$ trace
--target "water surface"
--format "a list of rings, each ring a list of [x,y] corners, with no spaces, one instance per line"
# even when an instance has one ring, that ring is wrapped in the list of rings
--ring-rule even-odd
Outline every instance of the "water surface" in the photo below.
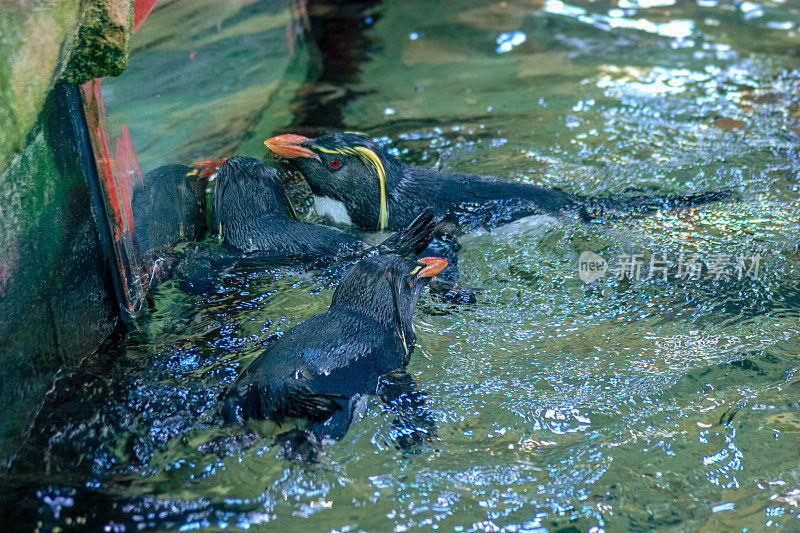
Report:
[[[292,101],[293,117],[280,131],[319,132],[335,128],[366,132],[404,161],[438,169],[493,174],[593,195],[676,193],[725,188],[735,191],[734,201],[639,220],[578,226],[523,224],[466,238],[459,262],[464,281],[486,288],[477,305],[451,309],[425,295],[414,321],[419,342],[409,367],[438,422],[440,440],[411,454],[398,451],[388,436],[393,416],[373,399],[363,417],[316,467],[287,463],[267,440],[218,426],[217,396],[273,337],[328,306],[334,283],[301,273],[253,268],[233,269],[200,294],[188,294],[176,280],[159,287],[128,338],[92,359],[57,385],[12,476],[27,518],[57,526],[126,524],[135,529],[279,529],[283,531],[752,531],[775,525],[785,531],[799,530],[800,344],[799,138],[800,128],[800,10],[791,2],[537,0],[493,2],[389,2],[340,15],[360,31],[358,64],[340,76],[313,67]],[[641,253],[641,279],[610,274],[588,285],[578,279],[578,255],[589,249],[612,264]],[[248,122],[236,143],[227,137],[215,146],[264,157],[260,142],[276,132],[266,119]],[[666,260],[667,280],[651,273],[650,261]],[[701,275],[678,277],[678,266],[700,265]]]

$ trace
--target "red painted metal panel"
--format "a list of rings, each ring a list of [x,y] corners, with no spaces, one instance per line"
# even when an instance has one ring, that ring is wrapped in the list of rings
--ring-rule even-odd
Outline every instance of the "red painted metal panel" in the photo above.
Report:
[[[134,33],[137,32],[152,10],[157,2],[157,0],[135,0],[134,9]]]

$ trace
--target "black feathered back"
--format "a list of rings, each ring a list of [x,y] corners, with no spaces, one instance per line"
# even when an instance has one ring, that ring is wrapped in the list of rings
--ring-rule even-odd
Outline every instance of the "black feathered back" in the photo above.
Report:
[[[400,230],[425,208],[430,209],[438,219],[447,219],[455,234],[496,227],[530,215],[546,215],[573,222],[639,217],[661,210],[686,209],[730,197],[730,191],[714,191],[685,195],[622,197],[605,199],[581,196],[555,188],[538,186],[521,181],[490,176],[445,172],[404,164],[366,136],[350,133],[331,133],[306,141],[303,145],[313,151],[317,157],[300,157],[287,160],[289,164],[302,172],[315,195],[334,199],[344,204],[352,224],[366,232],[385,225],[380,218],[386,217],[385,229]],[[380,163],[383,173],[383,188],[374,168],[352,153],[354,148],[369,150]],[[385,210],[381,204],[381,197],[386,199]]]
[[[276,215],[296,220],[295,211],[275,170],[259,160],[248,157],[237,156],[226,160],[218,169],[214,199],[213,230],[219,230],[221,224],[234,226],[232,232],[239,221],[252,219],[265,215]],[[223,225],[223,231],[227,230]]]

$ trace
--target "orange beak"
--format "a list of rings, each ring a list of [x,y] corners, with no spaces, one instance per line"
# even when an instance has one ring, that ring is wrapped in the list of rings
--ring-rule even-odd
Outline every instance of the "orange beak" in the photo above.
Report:
[[[201,169],[198,177],[203,178],[207,178],[213,175],[217,171],[219,166],[223,164],[228,158],[224,157],[218,161],[210,160],[204,160],[196,163],[191,166]]]
[[[417,259],[417,262],[427,265],[422,270],[417,273],[417,278],[428,277],[432,277],[436,275],[444,269],[448,265],[448,261],[444,259],[436,257],[426,257]]]
[[[311,139],[300,135],[292,134],[283,134],[267,139],[264,143],[271,151],[280,156],[288,158],[295,158],[299,157],[320,159],[318,155],[310,149],[301,144]]]

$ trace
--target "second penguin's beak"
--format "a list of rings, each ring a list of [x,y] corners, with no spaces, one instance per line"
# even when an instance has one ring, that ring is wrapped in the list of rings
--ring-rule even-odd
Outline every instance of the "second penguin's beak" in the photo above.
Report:
[[[427,265],[416,274],[417,279],[424,277],[433,277],[443,270],[448,265],[448,261],[444,259],[436,257],[426,257],[417,259],[418,264],[419,263]]]
[[[198,177],[203,178],[208,178],[212,176],[217,172],[219,167],[229,158],[223,156],[219,161],[209,160],[204,160],[193,164],[192,166],[199,169]]]
[[[311,139],[300,135],[292,134],[283,134],[267,139],[264,143],[272,152],[283,157],[290,158],[311,158],[320,159],[316,153],[302,144]]]

